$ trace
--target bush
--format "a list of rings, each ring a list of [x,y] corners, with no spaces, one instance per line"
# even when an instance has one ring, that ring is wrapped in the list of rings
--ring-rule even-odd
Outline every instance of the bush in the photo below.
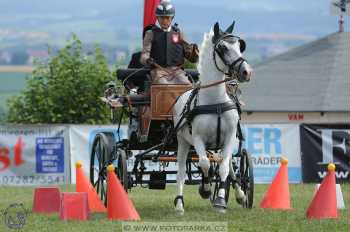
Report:
[[[8,101],[9,109],[8,122],[17,123],[70,123],[95,124],[110,123],[109,110],[99,98],[103,94],[104,85],[115,78],[109,68],[106,59],[98,46],[88,55],[84,53],[81,41],[74,34],[66,46],[53,56],[49,48],[49,59],[44,63],[37,63],[34,71],[27,79],[27,88],[14,98]]]

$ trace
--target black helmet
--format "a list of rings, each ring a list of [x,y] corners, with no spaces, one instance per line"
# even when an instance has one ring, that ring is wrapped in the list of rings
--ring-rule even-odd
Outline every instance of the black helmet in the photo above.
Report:
[[[170,2],[170,0],[162,0],[158,6],[157,5],[156,11],[155,13],[157,17],[165,16],[169,16],[174,17],[175,15],[175,8]]]

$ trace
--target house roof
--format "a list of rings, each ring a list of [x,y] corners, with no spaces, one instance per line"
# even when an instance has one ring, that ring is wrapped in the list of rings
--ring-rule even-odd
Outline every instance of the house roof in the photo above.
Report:
[[[309,111],[313,112],[350,111],[350,33],[344,32],[331,34],[325,37],[299,47],[293,49],[287,52],[269,59],[259,64],[254,67],[254,73],[250,82],[242,85],[243,96],[243,100],[246,104],[244,111]]]

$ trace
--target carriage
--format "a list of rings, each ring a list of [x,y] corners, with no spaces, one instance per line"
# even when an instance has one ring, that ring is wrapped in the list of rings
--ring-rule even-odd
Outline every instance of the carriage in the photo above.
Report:
[[[110,108],[113,122],[116,126],[115,133],[109,132],[99,132],[94,139],[91,153],[90,174],[90,180],[105,204],[107,203],[106,179],[107,175],[107,166],[113,163],[116,167],[115,171],[126,192],[130,191],[133,187],[138,186],[161,190],[166,188],[167,183],[176,182],[166,177],[176,174],[176,170],[169,170],[177,161],[177,151],[178,143],[176,137],[176,127],[173,122],[172,108],[179,96],[189,90],[193,90],[200,76],[196,70],[184,70],[193,84],[150,84],[150,70],[145,68],[132,69],[132,68],[117,70],[117,79],[123,83],[123,87],[127,94],[121,96],[121,92],[115,84],[108,84],[103,99]],[[241,147],[244,139],[238,121],[237,132],[238,148],[230,158],[230,168],[225,187],[225,201],[228,202],[231,188],[235,189],[238,185],[245,195],[244,203],[236,197],[237,202],[245,208],[252,208],[253,204],[254,186],[253,168],[251,158],[246,149]],[[211,193],[209,198],[213,202],[219,193],[220,182],[219,169],[220,157],[217,150],[206,150],[207,157],[210,162],[209,174]],[[198,164],[199,158],[192,146],[187,154],[186,167],[186,179],[185,184],[191,185],[200,183],[203,173]],[[121,137],[121,125],[125,119],[129,119],[129,131],[126,139]],[[240,113],[240,109],[236,93],[231,95]],[[146,165],[150,163],[159,164],[155,171],[154,165]],[[128,162],[132,160],[132,167],[128,168]],[[133,125],[136,118],[138,122],[137,127]],[[138,88],[137,94],[133,90],[134,86]]]
[[[135,97],[125,96],[122,107],[116,107],[111,97],[117,90],[114,85],[109,85],[106,91],[108,104],[111,109],[112,120],[116,125],[116,133],[106,132],[101,132],[96,135],[94,139],[91,153],[90,172],[90,179],[99,194],[100,198],[106,203],[106,181],[107,173],[106,169],[109,164],[115,164],[116,168],[115,172],[127,192],[134,186],[147,186],[151,189],[165,189],[167,183],[175,182],[172,180],[167,180],[167,175],[177,173],[173,170],[165,170],[169,163],[176,162],[176,152],[177,142],[173,130],[172,116],[170,111],[171,107],[178,96],[192,87],[192,85],[152,85],[145,89],[145,93]],[[227,180],[227,193],[229,193],[231,187],[238,183],[248,198],[242,207],[251,208],[253,204],[254,183],[253,174],[253,168],[250,156],[245,149],[242,149],[242,138],[239,142],[238,152],[232,155],[232,164],[234,176],[229,176]],[[117,72],[118,79],[124,83],[126,89],[130,89],[127,85],[130,81],[126,81],[133,73],[138,72],[132,76],[136,83],[145,81],[146,87],[149,83],[146,81],[149,74],[149,70],[126,69],[119,69]],[[192,148],[187,159],[187,177],[186,184],[197,184],[201,171],[197,164],[198,157]],[[211,163],[210,169],[211,183],[213,189],[211,199],[215,199],[219,186],[217,159],[213,151],[208,151],[208,156]],[[123,116],[128,116],[130,125],[134,117],[138,117],[139,125],[137,129],[128,133],[129,137],[125,139],[120,139],[120,130]],[[149,170],[145,164],[145,161],[158,162],[163,170]],[[185,70],[188,76],[191,76],[194,81],[198,80],[199,73],[195,70]],[[127,169],[127,160],[132,157],[134,158],[132,171]],[[138,108],[137,115],[133,114],[131,107]],[[229,194],[226,194],[226,202],[229,198]],[[114,134],[118,135],[117,139]]]

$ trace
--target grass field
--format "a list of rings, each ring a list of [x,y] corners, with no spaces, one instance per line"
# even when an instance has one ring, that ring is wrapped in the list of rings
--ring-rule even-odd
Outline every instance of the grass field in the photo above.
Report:
[[[305,211],[313,196],[314,185],[303,185],[290,185],[293,210],[284,211],[266,210],[259,209],[258,205],[267,188],[267,185],[256,185],[254,208],[250,210],[240,208],[232,197],[230,199],[229,208],[225,214],[220,214],[214,211],[208,201],[200,199],[197,190],[197,186],[185,186],[185,212],[184,216],[176,215],[173,210],[173,202],[175,190],[175,185],[169,186],[165,191],[159,191],[140,188],[133,188],[130,194],[135,206],[141,217],[142,221],[151,222],[176,222],[180,221],[195,222],[228,222],[229,231],[291,231],[295,232],[304,231],[311,232],[334,231],[350,231],[350,209],[339,210],[339,219],[315,220],[310,221],[305,219]],[[0,187],[0,208],[3,212],[11,203],[23,203],[25,207],[29,211],[25,227],[20,231],[75,231],[79,232],[88,231],[122,231],[121,222],[107,220],[105,214],[92,214],[90,220],[86,222],[66,222],[60,221],[58,215],[52,215],[48,216],[31,214],[33,188],[27,187]],[[344,196],[346,206],[349,206],[350,198],[350,185],[342,185],[342,189]],[[61,191],[73,191],[75,186],[61,186]],[[10,231],[1,219],[0,231]]]
[[[7,104],[7,100],[15,96],[16,95],[25,88],[26,84],[26,82],[25,77],[30,74],[29,73],[27,73],[31,71],[31,67],[23,66],[0,66],[0,112],[6,113],[8,110]]]

